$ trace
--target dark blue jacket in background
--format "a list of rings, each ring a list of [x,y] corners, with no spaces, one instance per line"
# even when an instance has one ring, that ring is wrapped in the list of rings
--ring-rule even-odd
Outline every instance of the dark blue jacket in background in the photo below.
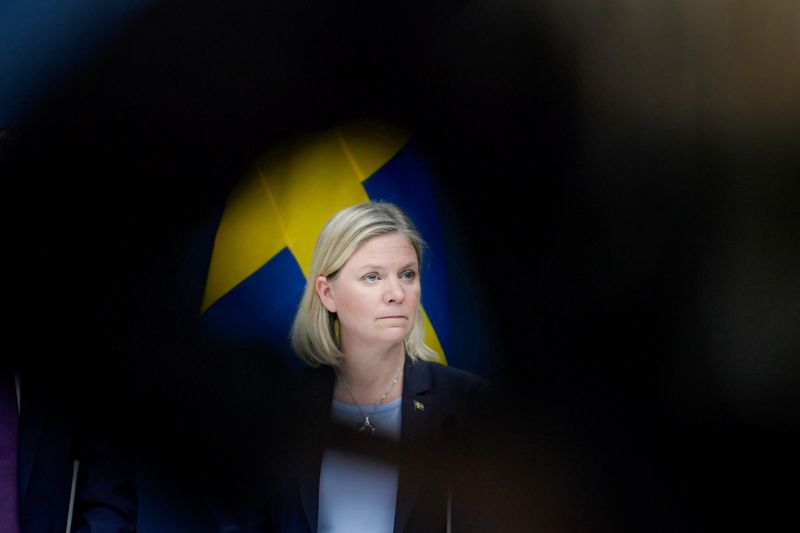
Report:
[[[21,379],[20,396],[21,415],[19,430],[18,460],[20,516],[21,533],[65,533],[67,522],[75,461],[79,459],[73,515],[73,533],[133,533],[136,529],[136,495],[135,468],[131,449],[114,445],[112,438],[101,431],[92,432],[79,430],[76,413],[69,412],[68,401],[58,402],[52,391],[35,379],[27,379],[24,374]]]

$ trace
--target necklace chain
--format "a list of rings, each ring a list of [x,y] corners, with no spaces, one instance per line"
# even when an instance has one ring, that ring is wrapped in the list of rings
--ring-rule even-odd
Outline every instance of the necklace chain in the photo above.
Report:
[[[370,420],[370,415],[365,415],[362,408],[356,399],[348,382],[342,373],[337,371],[337,373],[342,380],[349,394],[364,420],[364,421],[357,426],[358,431],[361,432],[369,431],[371,433],[375,432],[376,428]],[[389,387],[382,395],[376,404],[373,410],[372,415],[376,413],[377,410],[398,382],[402,374],[403,368],[401,368]]]

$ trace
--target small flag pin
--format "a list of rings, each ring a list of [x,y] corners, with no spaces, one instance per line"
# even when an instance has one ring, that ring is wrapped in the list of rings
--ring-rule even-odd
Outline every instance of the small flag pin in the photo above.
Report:
[[[413,401],[414,410],[417,411],[424,411],[425,407],[423,403],[420,402],[415,400],[416,401]]]

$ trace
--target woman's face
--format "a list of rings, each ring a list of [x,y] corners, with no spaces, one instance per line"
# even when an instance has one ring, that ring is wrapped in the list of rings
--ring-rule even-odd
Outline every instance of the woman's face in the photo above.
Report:
[[[340,337],[342,350],[376,347],[388,347],[404,340],[414,327],[421,294],[417,255],[409,240],[403,234],[393,233],[372,238],[364,243],[348,260],[333,280],[321,276],[317,279],[316,288],[324,305],[328,311],[337,313],[340,324]]]

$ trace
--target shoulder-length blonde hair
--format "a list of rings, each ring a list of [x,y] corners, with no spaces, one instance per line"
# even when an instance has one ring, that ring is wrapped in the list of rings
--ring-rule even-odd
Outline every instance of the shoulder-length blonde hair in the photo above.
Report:
[[[404,234],[415,249],[421,273],[425,242],[406,213],[397,206],[391,203],[370,201],[358,204],[341,210],[328,221],[319,234],[313,253],[309,276],[302,299],[295,317],[290,336],[292,349],[304,361],[311,366],[327,365],[337,367],[343,355],[339,347],[337,316],[324,307],[315,288],[315,280],[319,275],[334,279],[343,266],[365,241],[378,236],[396,233]],[[412,360],[435,360],[438,354],[424,343],[424,323],[418,311],[415,324],[405,340],[405,351]]]

